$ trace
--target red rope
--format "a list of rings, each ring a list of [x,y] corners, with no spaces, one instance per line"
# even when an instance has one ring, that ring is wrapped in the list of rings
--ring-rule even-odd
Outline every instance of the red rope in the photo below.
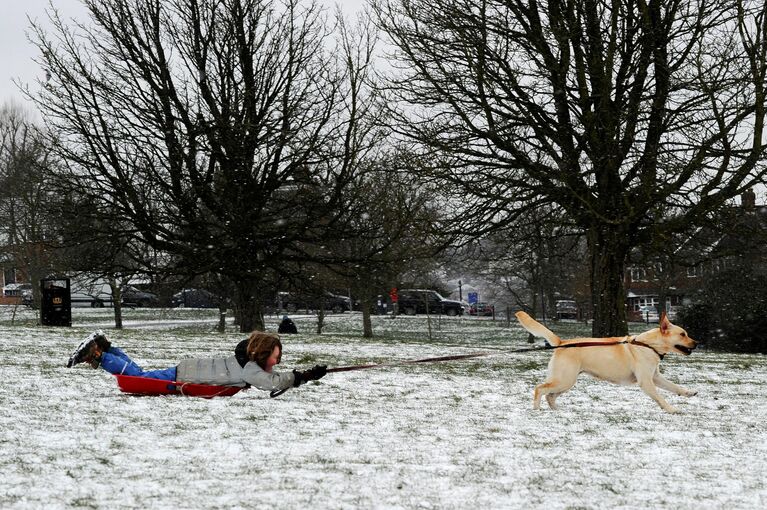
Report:
[[[507,351],[500,351],[496,352],[487,352],[448,356],[436,357],[413,360],[408,360],[392,363],[372,364],[348,366],[331,368],[327,369],[327,373],[336,372],[341,372],[366,369],[391,367],[422,363],[438,362],[458,360],[474,358],[503,353]],[[524,349],[527,350],[541,350],[539,349]]]

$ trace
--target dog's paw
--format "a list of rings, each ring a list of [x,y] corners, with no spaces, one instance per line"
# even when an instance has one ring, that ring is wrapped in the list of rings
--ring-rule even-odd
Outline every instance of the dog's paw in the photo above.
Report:
[[[694,396],[698,394],[698,391],[687,391],[683,396],[690,397]]]
[[[681,412],[679,409],[672,407],[668,407],[670,408],[666,408],[665,411],[671,414],[681,414]]]

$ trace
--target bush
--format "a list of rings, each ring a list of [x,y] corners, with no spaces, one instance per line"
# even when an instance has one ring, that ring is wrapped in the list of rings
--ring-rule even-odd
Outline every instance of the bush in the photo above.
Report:
[[[722,271],[708,278],[696,304],[682,308],[676,321],[686,329],[692,338],[714,349],[737,352],[756,352],[767,353],[767,275],[756,274],[749,268],[739,267]]]
[[[686,330],[690,337],[704,344],[709,344],[710,339],[714,338],[716,330],[718,326],[715,322],[714,312],[710,304],[700,303],[683,307],[679,310],[675,322]]]

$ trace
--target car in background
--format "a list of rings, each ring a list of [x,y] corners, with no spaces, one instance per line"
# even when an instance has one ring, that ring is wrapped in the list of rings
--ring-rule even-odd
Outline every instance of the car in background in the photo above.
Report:
[[[171,306],[182,308],[218,308],[222,298],[204,289],[199,289],[191,288],[189,289],[184,289],[171,297]]]
[[[123,306],[134,307],[142,307],[157,306],[159,303],[159,299],[157,295],[153,293],[144,291],[132,286],[127,286],[121,290],[121,302]]]
[[[3,296],[22,296],[26,293],[32,293],[32,283],[11,283],[7,284],[3,287]]]
[[[320,308],[335,313],[342,313],[352,310],[352,299],[346,296],[339,295],[326,291],[320,296],[305,295],[289,292],[279,292],[277,296],[277,306],[278,310],[284,310],[291,313],[301,310],[319,310]]]
[[[458,316],[463,315],[464,311],[463,304],[459,301],[450,300],[445,298],[435,291],[426,289],[402,289],[398,291],[398,309],[400,313],[407,315],[413,315],[426,313],[433,314],[441,314],[449,316]]]
[[[106,289],[100,288],[93,288],[72,290],[71,301],[73,307],[77,307],[88,306],[92,308],[102,308],[106,306],[112,306],[112,293],[107,284]]]
[[[33,301],[33,291],[31,283],[11,283],[3,286],[3,296],[11,298],[20,298],[20,304],[31,306]]]
[[[494,316],[494,306],[490,304],[482,302],[471,304],[468,313],[474,316]]]
[[[28,292],[26,292],[22,294],[22,305],[28,306],[31,307],[35,307],[34,298],[33,292],[31,290]]]
[[[578,315],[578,311],[577,304],[574,300],[557,300],[555,303],[555,308],[556,316],[558,320],[565,319],[577,319]]]
[[[645,306],[640,306],[637,312],[639,316],[639,321],[650,322],[659,322],[660,317],[658,311],[656,307],[651,305],[647,305]]]

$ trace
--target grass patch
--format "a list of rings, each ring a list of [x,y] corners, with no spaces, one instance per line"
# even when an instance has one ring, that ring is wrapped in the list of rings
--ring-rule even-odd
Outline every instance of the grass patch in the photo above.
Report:
[[[547,367],[549,361],[529,360],[523,360],[525,361],[516,362],[511,365],[512,369],[518,372],[538,371],[543,370]]]
[[[316,364],[318,361],[317,355],[313,354],[304,354],[298,359],[294,362],[298,365]]]

